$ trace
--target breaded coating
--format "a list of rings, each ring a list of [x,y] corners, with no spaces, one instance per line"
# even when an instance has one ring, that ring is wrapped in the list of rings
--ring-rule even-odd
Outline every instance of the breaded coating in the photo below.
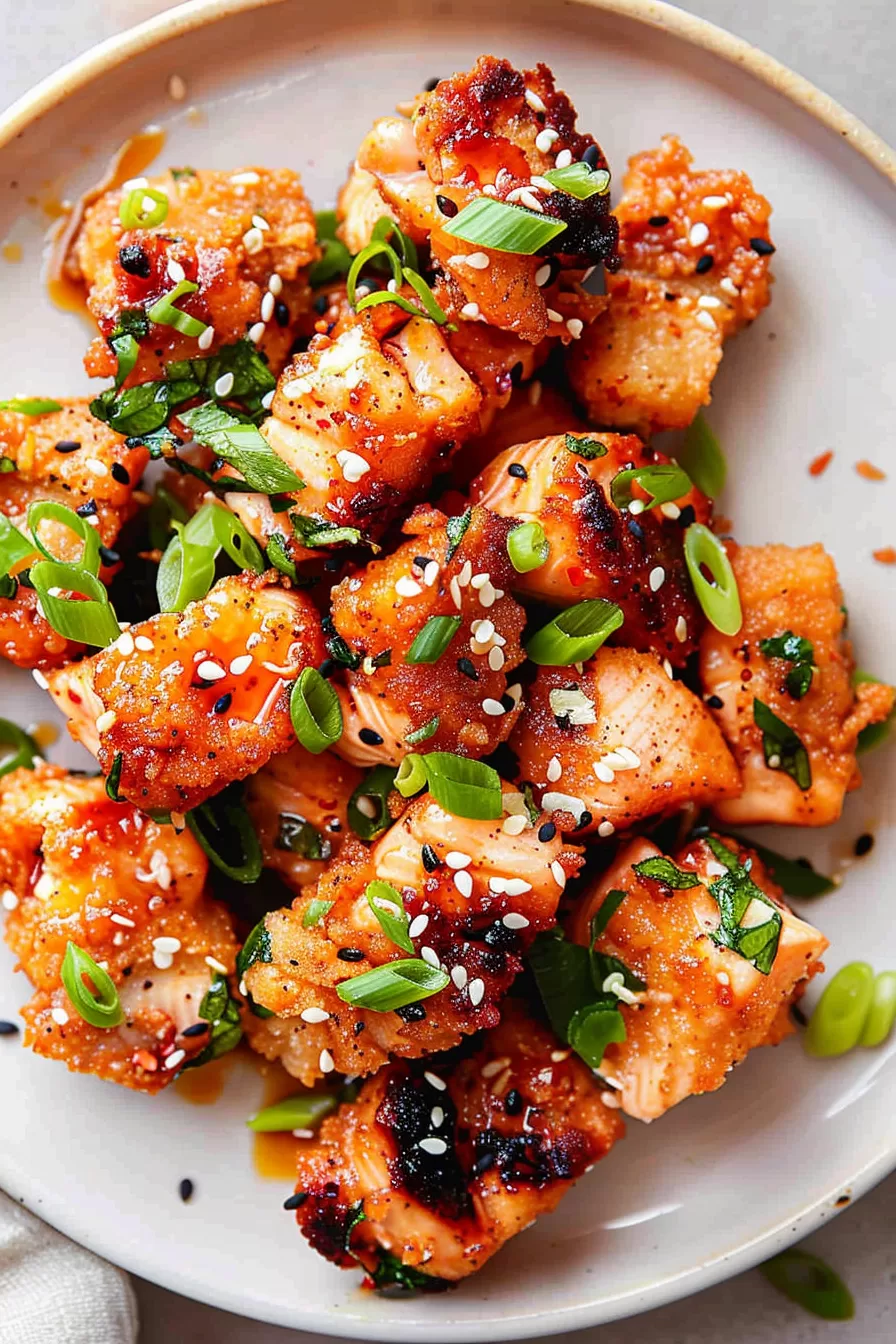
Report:
[[[244,978],[253,1000],[277,1016],[250,1022],[251,1044],[269,1058],[279,1058],[287,1070],[308,1086],[332,1068],[348,1074],[366,1074],[380,1067],[391,1054],[414,1058],[455,1046],[464,1036],[498,1023],[500,1001],[523,966],[521,956],[539,930],[552,926],[565,880],[581,866],[577,851],[565,847],[560,835],[539,839],[543,816],[531,824],[521,794],[507,785],[504,821],[477,821],[453,816],[426,794],[416,800],[371,849],[350,837],[321,879],[289,908],[266,915],[265,926],[270,936],[270,961],[256,960]],[[376,879],[391,884],[403,898],[414,955],[446,968],[451,978],[447,988],[402,1010],[380,1012],[346,1004],[337,994],[337,986],[384,963],[412,956],[386,936],[365,896],[367,885]]]
[[[5,937],[36,990],[23,1012],[26,1023],[24,1043],[40,1055],[63,1060],[74,1071],[90,1073],[138,1090],[155,1093],[167,1085],[186,1061],[197,1056],[207,1044],[208,1032],[184,1032],[200,1023],[199,1008],[213,978],[207,957],[230,974],[238,946],[226,908],[206,893],[207,860],[190,833],[159,825],[132,805],[110,801],[101,779],[70,775],[58,766],[40,763],[32,770],[19,769],[0,780],[0,884],[6,888],[3,904],[9,911]],[[117,1028],[96,1028],[80,1016],[61,983],[61,968],[68,941],[74,942],[107,970],[117,989],[126,1020]]]
[[[248,572],[219,580],[204,599],[188,604],[183,613],[162,613],[125,631],[115,644],[88,659],[50,674],[50,692],[69,721],[69,732],[95,755],[105,776],[120,758],[119,793],[144,808],[185,813],[235,780],[243,779],[296,741],[288,709],[291,685],[304,667],[320,665],[325,653],[318,612],[304,594],[286,588],[273,570],[261,577]]]
[[[331,617],[337,632],[362,659],[359,668],[345,672],[345,686],[339,688],[346,731],[333,749],[355,765],[398,764],[413,744],[408,736],[428,728],[422,751],[443,750],[475,757],[487,755],[507,738],[519,713],[521,688],[512,674],[525,657],[519,643],[526,613],[506,591],[514,577],[505,546],[505,527],[484,509],[474,509],[458,546],[452,545],[445,516],[436,510],[420,508],[404,525],[411,537],[387,557],[373,561],[332,589]],[[457,625],[449,644],[436,662],[407,662],[412,647],[435,618],[452,619]]]
[[[709,521],[709,501],[695,488],[674,502],[633,515],[612,503],[612,480],[624,469],[668,462],[664,456],[646,449],[635,435],[560,434],[506,448],[470,486],[471,499],[517,523],[536,521],[542,526],[551,551],[544,565],[513,578],[515,590],[565,607],[586,599],[603,598],[621,606],[625,622],[614,638],[629,647],[652,651],[680,667],[695,650],[704,619],[687,573],[683,552],[683,523]],[[641,503],[649,497],[635,484],[631,490]]]
[[[329,752],[313,755],[297,741],[289,751],[273,756],[247,783],[245,805],[260,841],[265,867],[274,868],[295,891],[315,881],[323,874],[327,862],[337,854],[348,830],[347,805],[352,794],[363,778],[363,773]]]
[[[519,779],[531,782],[541,806],[565,829],[606,835],[631,827],[649,817],[669,814],[689,804],[708,804],[739,795],[741,784],[738,769],[709,710],[682,682],[672,681],[655,656],[628,649],[603,647],[578,673],[575,667],[542,667],[526,693],[525,707],[509,744],[519,760]]]
[[[582,200],[552,187],[543,174],[587,155],[591,167],[606,170],[606,161],[592,137],[576,131],[576,112],[565,94],[557,90],[547,65],[520,73],[507,61],[482,55],[470,71],[443,80],[415,99],[408,118],[382,117],[362,143],[353,174],[340,199],[343,234],[352,247],[367,241],[377,215],[371,192],[373,180],[389,215],[418,243],[427,242],[442,276],[435,292],[454,321],[484,321],[535,345],[549,335],[565,343],[576,339],[602,305],[581,291],[578,283],[588,268],[604,261],[614,266],[617,231],[606,191]],[[531,257],[478,246],[446,233],[445,226],[468,204],[484,197],[521,206],[566,223],[566,229]]]
[[[646,437],[662,430],[686,427],[710,397],[710,385],[721,358],[723,342],[756,317],[769,302],[769,256],[775,251],[769,240],[770,204],[755,191],[747,174],[733,170],[692,171],[692,156],[676,136],[665,136],[658,148],[632,157],[618,206],[620,271],[606,279],[610,305],[569,352],[567,367],[572,384],[593,423],[637,431]]]
[[[718,804],[717,813],[724,822],[736,826],[769,822],[821,827],[834,821],[841,815],[845,794],[859,786],[861,778],[856,761],[856,740],[862,728],[885,719],[894,705],[894,689],[874,682],[852,686],[852,648],[844,636],[846,621],[844,600],[833,561],[820,544],[796,548],[779,545],[748,547],[729,542],[727,547],[740,593],[744,622],[738,634],[728,637],[708,625],[700,644],[700,675],[707,699],[741,769],[743,793]],[[768,753],[763,748],[764,731],[754,720],[756,700],[765,705],[799,739],[805,754],[802,762],[789,763],[786,741],[783,754],[770,739]],[[777,641],[787,633],[808,642],[807,690],[799,697],[787,686],[800,661],[776,655],[779,643],[764,652],[761,641]]]
[[[86,287],[88,306],[100,329],[84,360],[89,375],[106,378],[116,373],[117,357],[107,342],[125,312],[146,311],[183,279],[198,285],[198,290],[179,296],[175,306],[213,328],[212,342],[207,346],[169,326],[152,323],[128,382],[129,386],[163,375],[167,362],[200,357],[238,340],[260,324],[256,343],[277,372],[283,364],[294,338],[296,325],[311,303],[307,269],[318,256],[314,215],[297,174],[292,170],[255,167],[232,172],[215,170],[174,170],[141,182],[168,198],[168,216],[156,227],[124,230],[118,212],[129,186],[109,191],[88,207],[65,267],[71,279]],[[276,298],[270,318],[262,317],[262,302],[268,289]]]
[[[536,379],[528,384],[514,385],[506,404],[497,411],[487,431],[467,441],[452,463],[452,481],[465,492],[471,488],[470,481],[484,472],[494,459],[506,449],[531,440],[533,436],[538,439],[569,432],[574,434],[586,430],[587,426],[575,404],[563,392]]]
[[[633,1002],[619,1001],[628,1036],[623,1043],[608,1045],[600,1070],[619,1092],[622,1109],[632,1117],[650,1122],[688,1096],[718,1089],[730,1071],[755,1046],[776,1043],[792,1030],[785,1012],[812,976],[823,969],[820,959],[829,943],[821,933],[792,913],[755,852],[723,834],[714,837],[728,850],[727,862],[737,861],[780,915],[781,923],[774,958],[767,974],[729,946],[719,946],[712,936],[720,927],[720,903],[708,888],[727,873],[705,839],[691,841],[673,857],[676,867],[699,875],[701,884],[680,890],[633,871],[632,865],[660,857],[660,851],[646,839],[632,840],[574,916],[572,932],[577,942],[590,944],[590,923],[610,891],[627,893],[595,943],[599,951],[619,959],[648,986]],[[775,912],[754,897],[742,917],[741,928],[761,926]]]
[[[568,1189],[624,1135],[619,1113],[605,1106],[591,1072],[569,1051],[557,1049],[556,1037],[514,1002],[507,1002],[500,1025],[486,1034],[477,1052],[457,1062],[441,1057],[417,1063],[393,1062],[365,1084],[356,1100],[324,1120],[317,1138],[300,1146],[297,1191],[306,1197],[297,1211],[298,1226],[315,1250],[346,1269],[361,1264],[380,1288],[395,1283],[435,1289],[477,1271],[505,1242],[556,1206]]]
[[[0,473],[0,511],[27,537],[26,515],[30,503],[51,499],[81,513],[96,529],[103,546],[107,548],[105,574],[118,559],[112,549],[122,527],[137,509],[133,496],[148,461],[148,453],[142,445],[127,446],[124,438],[90,415],[86,398],[63,398],[59,409],[34,416],[0,410],[0,455],[16,467]],[[0,654],[21,667],[46,668],[60,665],[83,648],[58,634],[38,610],[35,591],[20,585],[12,597],[0,597]],[[41,540],[59,559],[74,559],[80,554],[81,543],[67,527],[47,521],[41,525]]]

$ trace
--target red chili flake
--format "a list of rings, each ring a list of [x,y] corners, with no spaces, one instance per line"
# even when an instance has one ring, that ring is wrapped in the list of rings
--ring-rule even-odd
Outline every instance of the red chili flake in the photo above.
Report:
[[[159,1062],[157,1058],[147,1050],[143,1048],[138,1048],[134,1053],[132,1057],[132,1062],[137,1066],[142,1067],[146,1072],[157,1072],[159,1067]]]
[[[82,704],[82,697],[78,693],[71,689],[69,689],[67,693],[70,700],[73,704],[78,705]]]
[[[813,459],[808,468],[810,476],[820,476],[828,467],[834,456],[833,451],[826,451]]]
[[[571,585],[576,588],[582,586],[585,580],[585,575],[583,570],[577,566],[567,567],[567,576]]]
[[[855,469],[857,473],[865,479],[872,481],[881,481],[886,479],[886,473],[881,470],[866,460],[861,460],[855,464]]]
[[[873,558],[880,563],[888,565],[896,564],[896,548],[892,547],[886,547],[872,552]]]

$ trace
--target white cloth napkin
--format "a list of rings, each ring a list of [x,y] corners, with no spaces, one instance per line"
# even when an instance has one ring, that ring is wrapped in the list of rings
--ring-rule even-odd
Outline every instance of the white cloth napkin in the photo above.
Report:
[[[0,1192],[0,1344],[136,1344],[138,1325],[136,1302],[126,1274],[59,1234]]]

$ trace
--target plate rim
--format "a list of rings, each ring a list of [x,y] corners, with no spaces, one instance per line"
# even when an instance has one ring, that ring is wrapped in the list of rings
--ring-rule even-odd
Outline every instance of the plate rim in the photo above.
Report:
[[[715,1285],[750,1268],[810,1233],[839,1212],[836,1201],[847,1187],[852,1203],[896,1168],[896,1137],[851,1177],[738,1246],[701,1263],[609,1299],[566,1308],[552,1305],[514,1320],[501,1339],[523,1339],[587,1328],[651,1310]],[[581,6],[628,18],[707,51],[746,72],[787,99],[835,134],[872,166],[880,176],[896,188],[896,151],[864,122],[807,79],[753,45],[705,19],[660,0],[562,0],[568,7]],[[92,46],[35,85],[0,113],[0,152],[54,108],[104,75],[155,47],[238,14],[284,3],[288,0],[188,0]],[[56,1205],[44,1196],[33,1211],[59,1231],[123,1269],[191,1299],[259,1321],[344,1338],[393,1341],[395,1325],[360,1315],[344,1316],[331,1309],[304,1309],[302,1322],[276,1306],[247,1300],[240,1290],[221,1283],[214,1292],[192,1282],[189,1274],[178,1269],[163,1272],[119,1254],[112,1237],[83,1240],[83,1231],[63,1201]],[[476,1323],[434,1320],[403,1326],[407,1337],[442,1344],[490,1339],[490,1328]],[[31,1203],[7,1187],[7,1192],[27,1208]]]

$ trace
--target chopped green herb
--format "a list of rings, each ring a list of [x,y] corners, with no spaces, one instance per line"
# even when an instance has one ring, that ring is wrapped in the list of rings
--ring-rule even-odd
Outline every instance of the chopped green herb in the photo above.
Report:
[[[472,517],[472,510],[470,506],[463,514],[451,517],[447,520],[446,529],[448,540],[448,546],[446,550],[445,563],[449,563],[454,556],[470,525]]]
[[[107,796],[113,801],[117,802],[122,800],[119,791],[119,787],[123,764],[123,753],[117,752],[114,757],[113,763],[105,782],[105,788]]]
[[[761,1265],[760,1270],[773,1287],[808,1312],[825,1320],[848,1320],[854,1318],[855,1310],[853,1298],[847,1286],[836,1272],[819,1257],[800,1249],[789,1249]]]
[[[766,658],[777,658],[792,663],[792,667],[786,674],[785,687],[793,699],[801,699],[810,689],[815,665],[813,644],[808,640],[787,629],[781,635],[761,640],[759,646],[760,651]]]
[[[314,897],[310,900],[303,915],[302,928],[314,928],[331,908],[334,902]]]
[[[763,735],[762,742],[765,761],[768,768],[786,773],[805,792],[812,787],[811,767],[808,753],[799,736],[765,704],[754,696],[753,705],[753,718]]]
[[[274,843],[276,849],[296,854],[304,858],[314,860],[328,860],[332,853],[332,846],[329,840],[310,822],[300,815],[288,812],[280,812],[278,819],[278,832]]]
[[[391,766],[379,765],[371,770],[353,792],[349,801],[347,811],[348,822],[352,829],[362,840],[369,841],[386,829],[392,823],[388,807],[388,797],[394,786],[397,771]]]
[[[239,1002],[231,997],[227,979],[222,974],[214,974],[210,988],[206,991],[198,1011],[199,1018],[211,1025],[204,1049],[194,1058],[183,1065],[183,1070],[201,1066],[228,1053],[238,1045],[243,1035]]]
[[[608,450],[605,444],[588,436],[578,436],[567,432],[565,436],[565,445],[567,450],[587,460],[593,460],[605,456]]]

